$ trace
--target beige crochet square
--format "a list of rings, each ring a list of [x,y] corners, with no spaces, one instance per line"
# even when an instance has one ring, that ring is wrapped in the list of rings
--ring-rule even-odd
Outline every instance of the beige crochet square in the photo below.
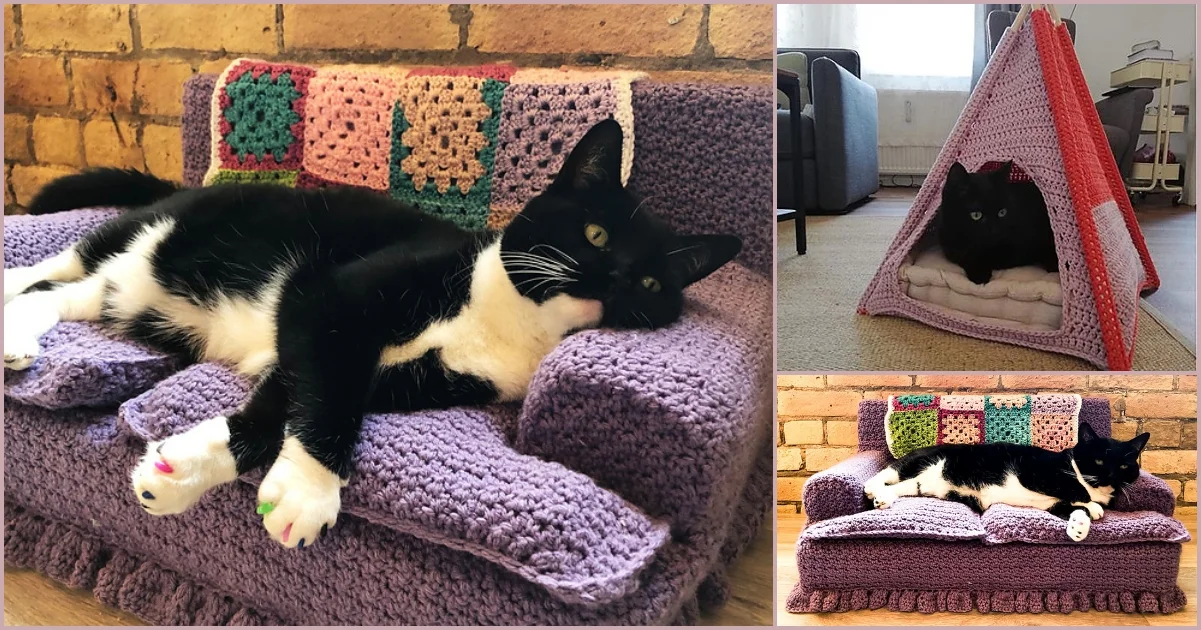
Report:
[[[1065,414],[1054,414],[1036,413],[1031,415],[1031,444],[1058,453],[1075,445],[1075,437],[1072,430],[1072,417]]]
[[[1028,403],[1025,395],[993,395],[988,398],[990,404],[999,409],[1007,408],[1014,409],[1018,409],[1023,407]]]
[[[976,444],[982,442],[981,433],[981,424],[983,420],[980,414],[952,414],[944,414],[941,423],[941,442],[948,444]]]
[[[454,183],[464,195],[487,172],[477,155],[488,143],[480,124],[493,113],[481,97],[484,79],[464,76],[447,77],[419,76],[406,79],[401,90],[402,109],[410,127],[401,135],[401,142],[412,152],[401,161],[401,169],[412,178],[416,190],[422,190],[432,179],[438,192],[445,194]]]

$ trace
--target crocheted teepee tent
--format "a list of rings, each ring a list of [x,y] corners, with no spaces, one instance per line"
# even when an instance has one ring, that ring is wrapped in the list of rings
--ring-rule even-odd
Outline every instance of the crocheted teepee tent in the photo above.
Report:
[[[1086,85],[1066,27],[1044,9],[1036,9],[1005,33],[872,281],[859,304],[859,313],[897,315],[960,334],[1077,356],[1111,370],[1131,369],[1139,296],[1144,290],[1157,288],[1159,282]],[[1010,160],[1036,182],[1046,200],[1060,263],[1056,296],[1063,308],[1057,326],[1029,326],[995,317],[984,317],[913,297],[901,270],[932,242],[926,231],[935,217],[948,169],[957,159],[971,172],[993,161]]]

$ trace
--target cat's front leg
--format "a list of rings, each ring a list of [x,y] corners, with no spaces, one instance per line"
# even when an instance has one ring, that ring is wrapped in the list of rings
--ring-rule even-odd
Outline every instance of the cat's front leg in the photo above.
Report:
[[[1091,514],[1084,508],[1061,500],[1048,510],[1052,514],[1065,520],[1065,531],[1070,539],[1075,542],[1080,542],[1086,538],[1091,528]]]
[[[296,436],[287,436],[284,441],[279,457],[272,466],[259,489],[257,512],[263,516],[263,524],[272,538],[286,547],[304,548],[306,544],[312,544],[336,523],[340,510],[340,490],[347,482],[312,456]]]
[[[968,266],[964,268],[965,273],[969,280],[976,284],[982,285],[986,284],[991,280],[992,270],[986,266]]]
[[[1104,509],[1099,503],[1092,501],[1084,503],[1074,503],[1073,506],[1084,508],[1091,520],[1095,521],[1101,519],[1104,515]]]

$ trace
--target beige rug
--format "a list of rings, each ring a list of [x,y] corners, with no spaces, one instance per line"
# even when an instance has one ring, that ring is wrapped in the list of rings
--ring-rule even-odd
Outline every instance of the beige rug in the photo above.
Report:
[[[1094,365],[1073,357],[957,335],[898,317],[858,315],[855,308],[903,220],[899,217],[857,216],[853,214],[839,217],[811,217],[808,221],[808,254],[796,255],[794,223],[779,223],[777,294],[777,371],[808,372],[853,371],[1098,371]],[[1160,321],[1146,303],[1142,301],[1133,369],[1144,371],[1196,371],[1196,354],[1177,333]]]

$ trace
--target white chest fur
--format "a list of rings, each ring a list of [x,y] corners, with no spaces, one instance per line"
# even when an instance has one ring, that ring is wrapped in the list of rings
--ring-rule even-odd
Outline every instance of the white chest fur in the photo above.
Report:
[[[524,398],[529,383],[539,363],[570,330],[596,326],[603,315],[600,302],[559,295],[541,304],[521,295],[511,281],[500,258],[500,241],[481,251],[473,270],[469,301],[454,317],[434,322],[415,339],[405,344],[385,347],[381,355],[381,366],[394,366],[419,358],[431,350],[438,350],[446,369],[488,380],[497,388],[501,400],[514,401]]]

